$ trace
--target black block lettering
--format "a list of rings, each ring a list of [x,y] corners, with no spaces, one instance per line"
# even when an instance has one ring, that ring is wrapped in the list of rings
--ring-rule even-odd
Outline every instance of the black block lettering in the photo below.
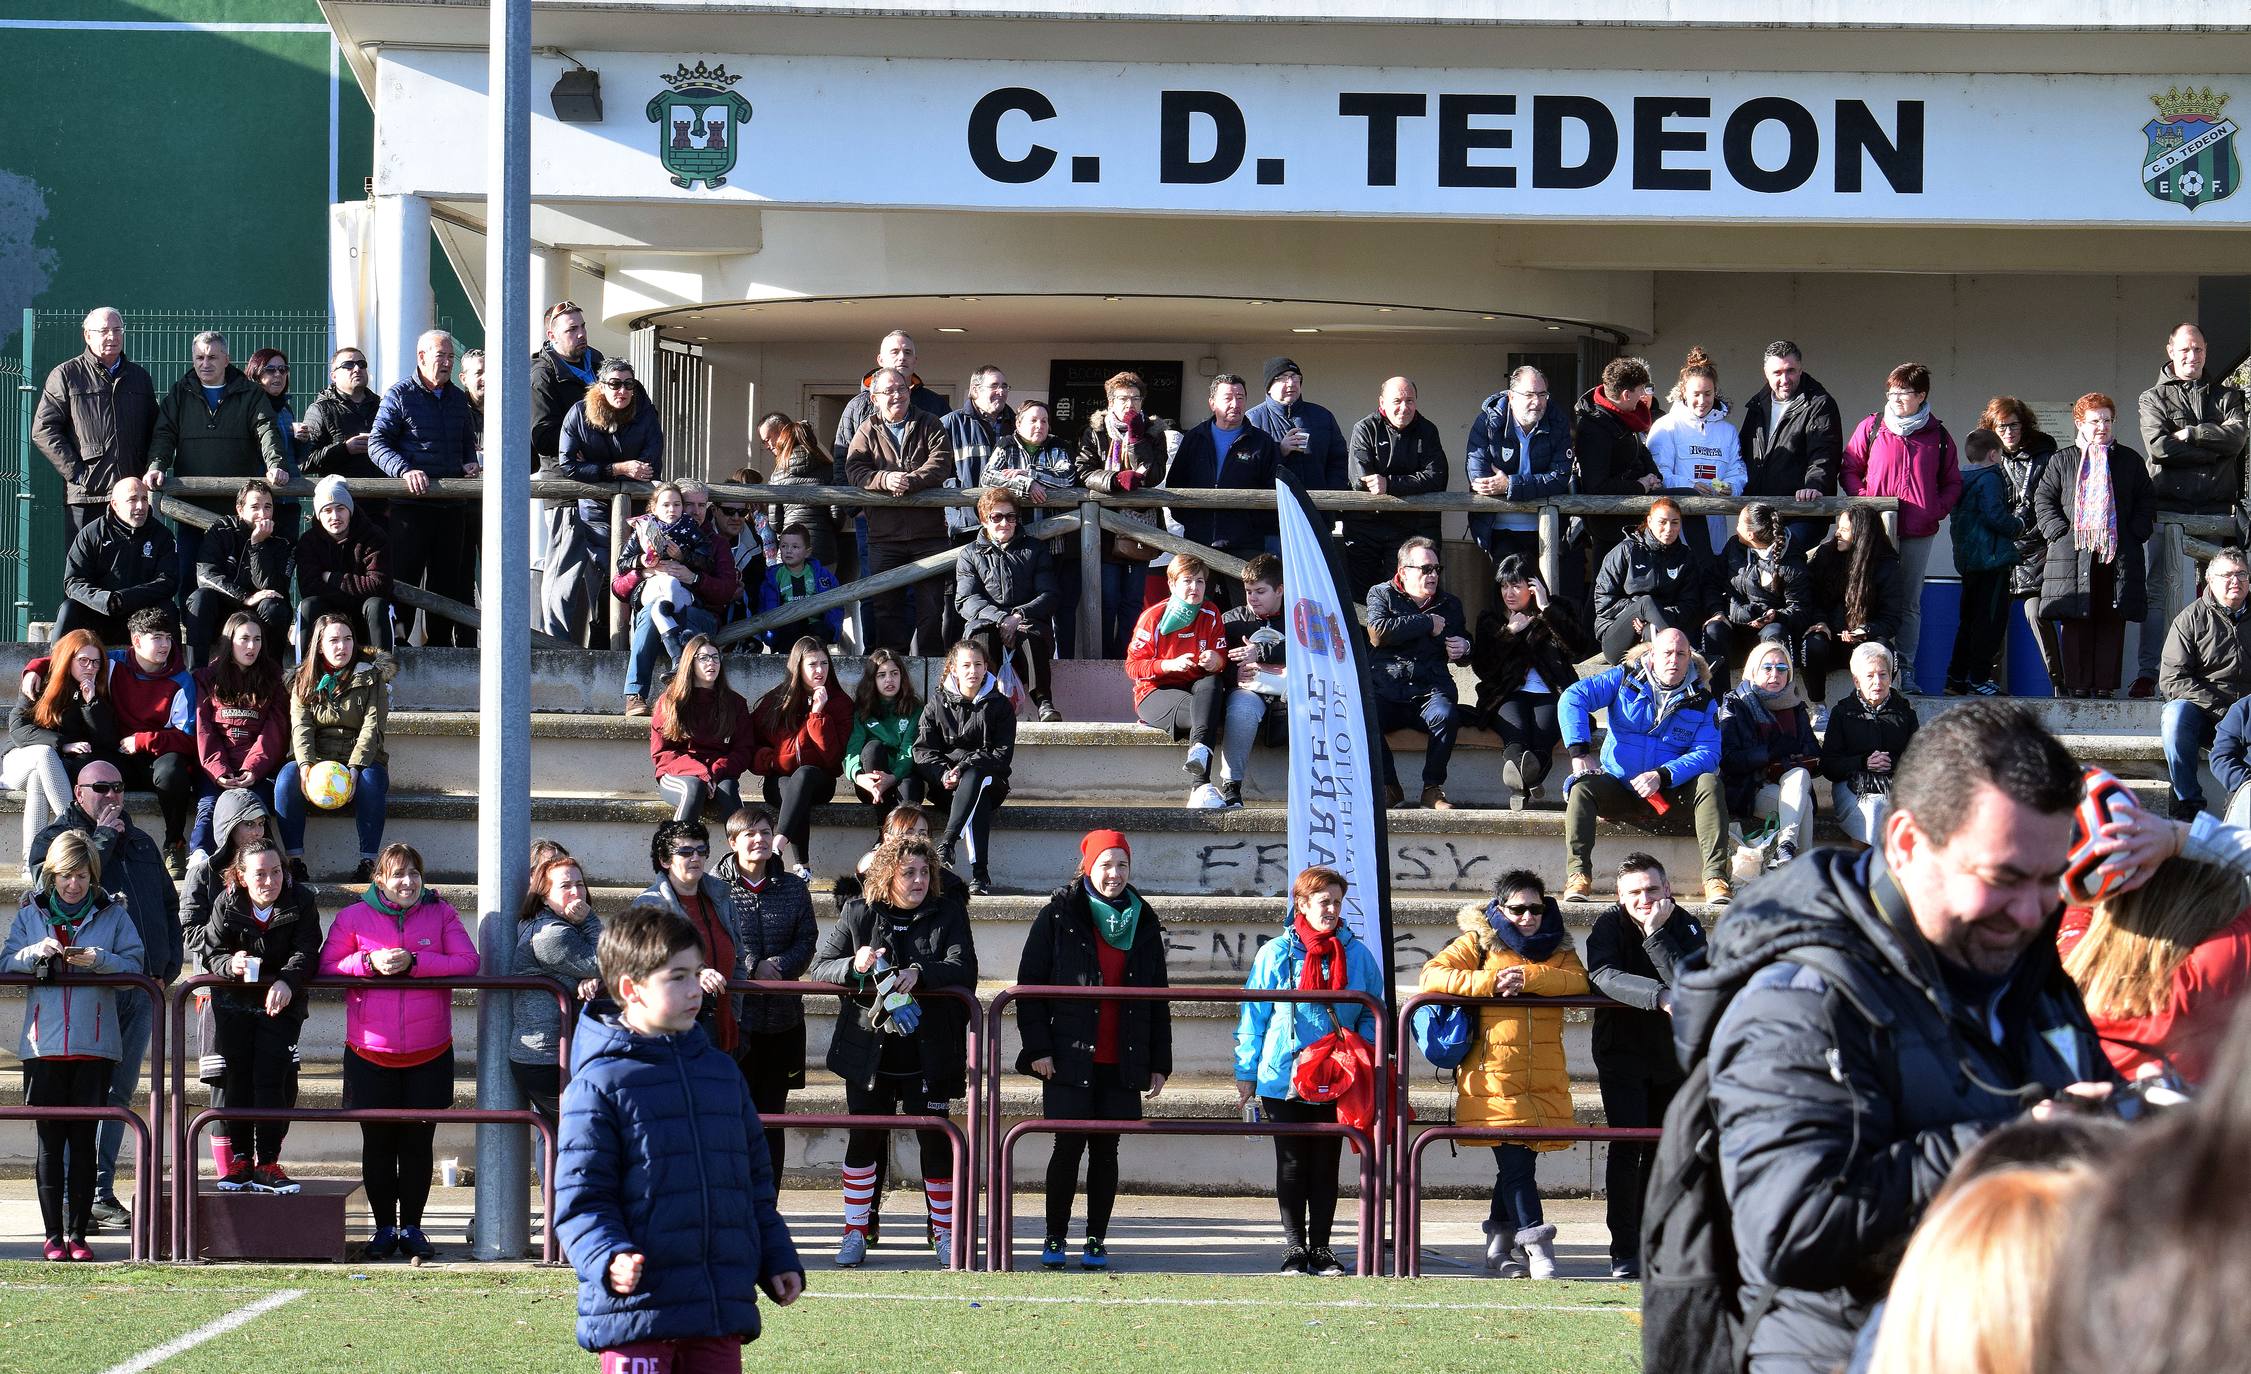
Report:
[[[1723,157],[1731,179],[1747,190],[1765,194],[1777,194],[1797,189],[1809,180],[1818,162],[1820,146],[1819,128],[1812,114],[1796,101],[1779,97],[1761,97],[1745,102],[1730,114],[1723,135]],[[1781,166],[1770,171],[1755,161],[1753,145],[1759,126],[1770,121],[1782,124],[1788,136],[1788,152]]]
[[[1896,101],[1897,138],[1887,136],[1865,103],[1856,99],[1836,101],[1836,146],[1835,189],[1841,193],[1859,193],[1863,187],[1862,167],[1863,155],[1875,164],[1895,194],[1922,194],[1924,183],[1925,146],[1925,106],[1923,101]]]
[[[1615,118],[1602,101],[1581,95],[1536,96],[1533,102],[1533,186],[1537,189],[1581,189],[1596,186],[1606,179],[1617,163],[1618,131]],[[1568,165],[1564,162],[1563,128],[1566,121],[1577,121],[1587,130],[1589,145],[1584,162]]]
[[[1702,129],[1667,130],[1665,121],[1675,118],[1709,119],[1711,102],[1705,98],[1637,97],[1634,102],[1634,139],[1632,185],[1635,190],[1676,190],[1701,191],[1710,189],[1711,177],[1708,168],[1669,167],[1665,161],[1667,153],[1702,153],[1708,146],[1708,134]]]
[[[1401,118],[1425,116],[1428,98],[1421,94],[1369,92],[1344,92],[1339,94],[1339,114],[1343,117],[1358,117],[1367,119],[1367,165],[1366,184],[1370,186],[1393,186],[1397,184],[1397,157],[1398,123]]]
[[[1213,184],[1225,181],[1241,168],[1246,148],[1246,126],[1240,107],[1229,97],[1216,91],[1166,91],[1161,93],[1160,178],[1164,184]],[[1191,159],[1191,132],[1195,115],[1210,119],[1218,137],[1212,157],[1201,162]]]
[[[1006,113],[1023,113],[1035,122],[1055,119],[1057,112],[1052,102],[1039,91],[1024,87],[1009,87],[993,90],[979,100],[970,114],[967,133],[970,154],[977,169],[990,180],[1007,184],[1022,184],[1036,181],[1052,169],[1058,159],[1056,151],[1034,142],[1022,158],[1010,159],[999,150],[997,133],[1000,121]]]
[[[1516,97],[1505,94],[1442,94],[1439,103],[1440,136],[1438,178],[1440,187],[1514,188],[1517,174],[1513,167],[1471,163],[1472,151],[1509,149],[1513,144],[1513,132],[1505,128],[1472,127],[1471,120],[1515,115]]]

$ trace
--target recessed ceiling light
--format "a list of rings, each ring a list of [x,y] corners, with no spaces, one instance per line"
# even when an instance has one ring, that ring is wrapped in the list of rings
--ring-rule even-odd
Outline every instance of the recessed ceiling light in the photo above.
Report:
[[[1249,300],[1245,303],[1250,306],[1264,306],[1267,302],[1263,300]]]
[[[964,301],[969,302],[977,302],[981,301],[981,298],[973,296],[965,296],[960,298]]]
[[[1549,331],[1560,331],[1562,326],[1555,324],[1550,324],[1546,326]]]
[[[1291,331],[1294,334],[1304,334],[1308,335],[1321,333],[1321,330],[1317,327],[1293,327]]]
[[[1377,307],[1377,313],[1394,313],[1394,308],[1392,307]]]
[[[687,315],[687,319],[696,320],[703,318],[703,314],[699,312],[695,312]]]
[[[698,341],[709,341],[710,336],[698,335],[693,337]]]
[[[1121,297],[1114,295],[1109,295],[1102,298],[1105,302],[1117,302],[1121,300]]]
[[[1481,315],[1481,319],[1488,321],[1496,320],[1497,316],[1489,314]]]
[[[944,334],[962,334],[966,332],[965,328],[952,326],[939,326],[937,332]]]

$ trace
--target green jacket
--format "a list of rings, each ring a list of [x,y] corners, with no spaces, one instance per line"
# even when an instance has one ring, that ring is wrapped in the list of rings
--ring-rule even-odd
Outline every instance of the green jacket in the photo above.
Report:
[[[883,770],[899,777],[913,772],[912,746],[919,727],[920,709],[912,716],[890,714],[871,720],[856,716],[846,753],[846,775],[859,772],[859,761],[863,748],[872,740],[880,743],[889,758]]]
[[[148,453],[149,465],[165,473],[189,477],[227,477],[249,479],[275,468],[292,470],[288,448],[277,425],[274,409],[264,390],[231,364],[225,374],[218,408],[208,406],[199,380],[191,368],[160,402]],[[205,498],[205,502],[231,509],[232,499]]]
[[[316,693],[310,704],[292,697],[292,754],[302,771],[309,772],[316,762],[333,759],[355,768],[388,764],[383,735],[388,711],[388,685],[397,668],[391,655],[363,652],[346,681],[326,693]]]

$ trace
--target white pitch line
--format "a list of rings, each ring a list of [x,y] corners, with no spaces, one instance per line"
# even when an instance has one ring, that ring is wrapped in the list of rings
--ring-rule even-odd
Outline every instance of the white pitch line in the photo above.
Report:
[[[1624,1305],[1568,1305],[1418,1302],[1384,1303],[1361,1300],[1310,1302],[1239,1298],[1194,1299],[1150,1297],[1133,1298],[1044,1296],[996,1294],[942,1294],[836,1293],[808,1289],[803,1297],[912,1302],[997,1304],[1002,1303],[1117,1306],[1246,1307],[1310,1310],[1338,1310],[1385,1311],[1418,1310],[1634,1314],[1638,1308]]]
[[[104,1374],[139,1374],[195,1347],[237,1329],[264,1314],[304,1296],[304,1289],[283,1289],[234,1311],[162,1345],[153,1348],[108,1370]]]

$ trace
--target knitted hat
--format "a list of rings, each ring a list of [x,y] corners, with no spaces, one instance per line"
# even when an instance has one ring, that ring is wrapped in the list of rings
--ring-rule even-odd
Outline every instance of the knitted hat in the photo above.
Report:
[[[1122,832],[1112,829],[1097,829],[1086,834],[1080,843],[1081,861],[1079,872],[1083,875],[1088,873],[1101,854],[1113,848],[1125,851],[1129,860],[1131,855],[1129,840]]]
[[[1302,371],[1294,361],[1286,357],[1274,357],[1267,360],[1264,366],[1264,388],[1270,392],[1275,380],[1284,373],[1298,373],[1302,380]]]
[[[333,505],[341,505],[348,509],[356,509],[353,495],[344,477],[332,474],[321,479],[316,485],[315,498],[315,512]]]

